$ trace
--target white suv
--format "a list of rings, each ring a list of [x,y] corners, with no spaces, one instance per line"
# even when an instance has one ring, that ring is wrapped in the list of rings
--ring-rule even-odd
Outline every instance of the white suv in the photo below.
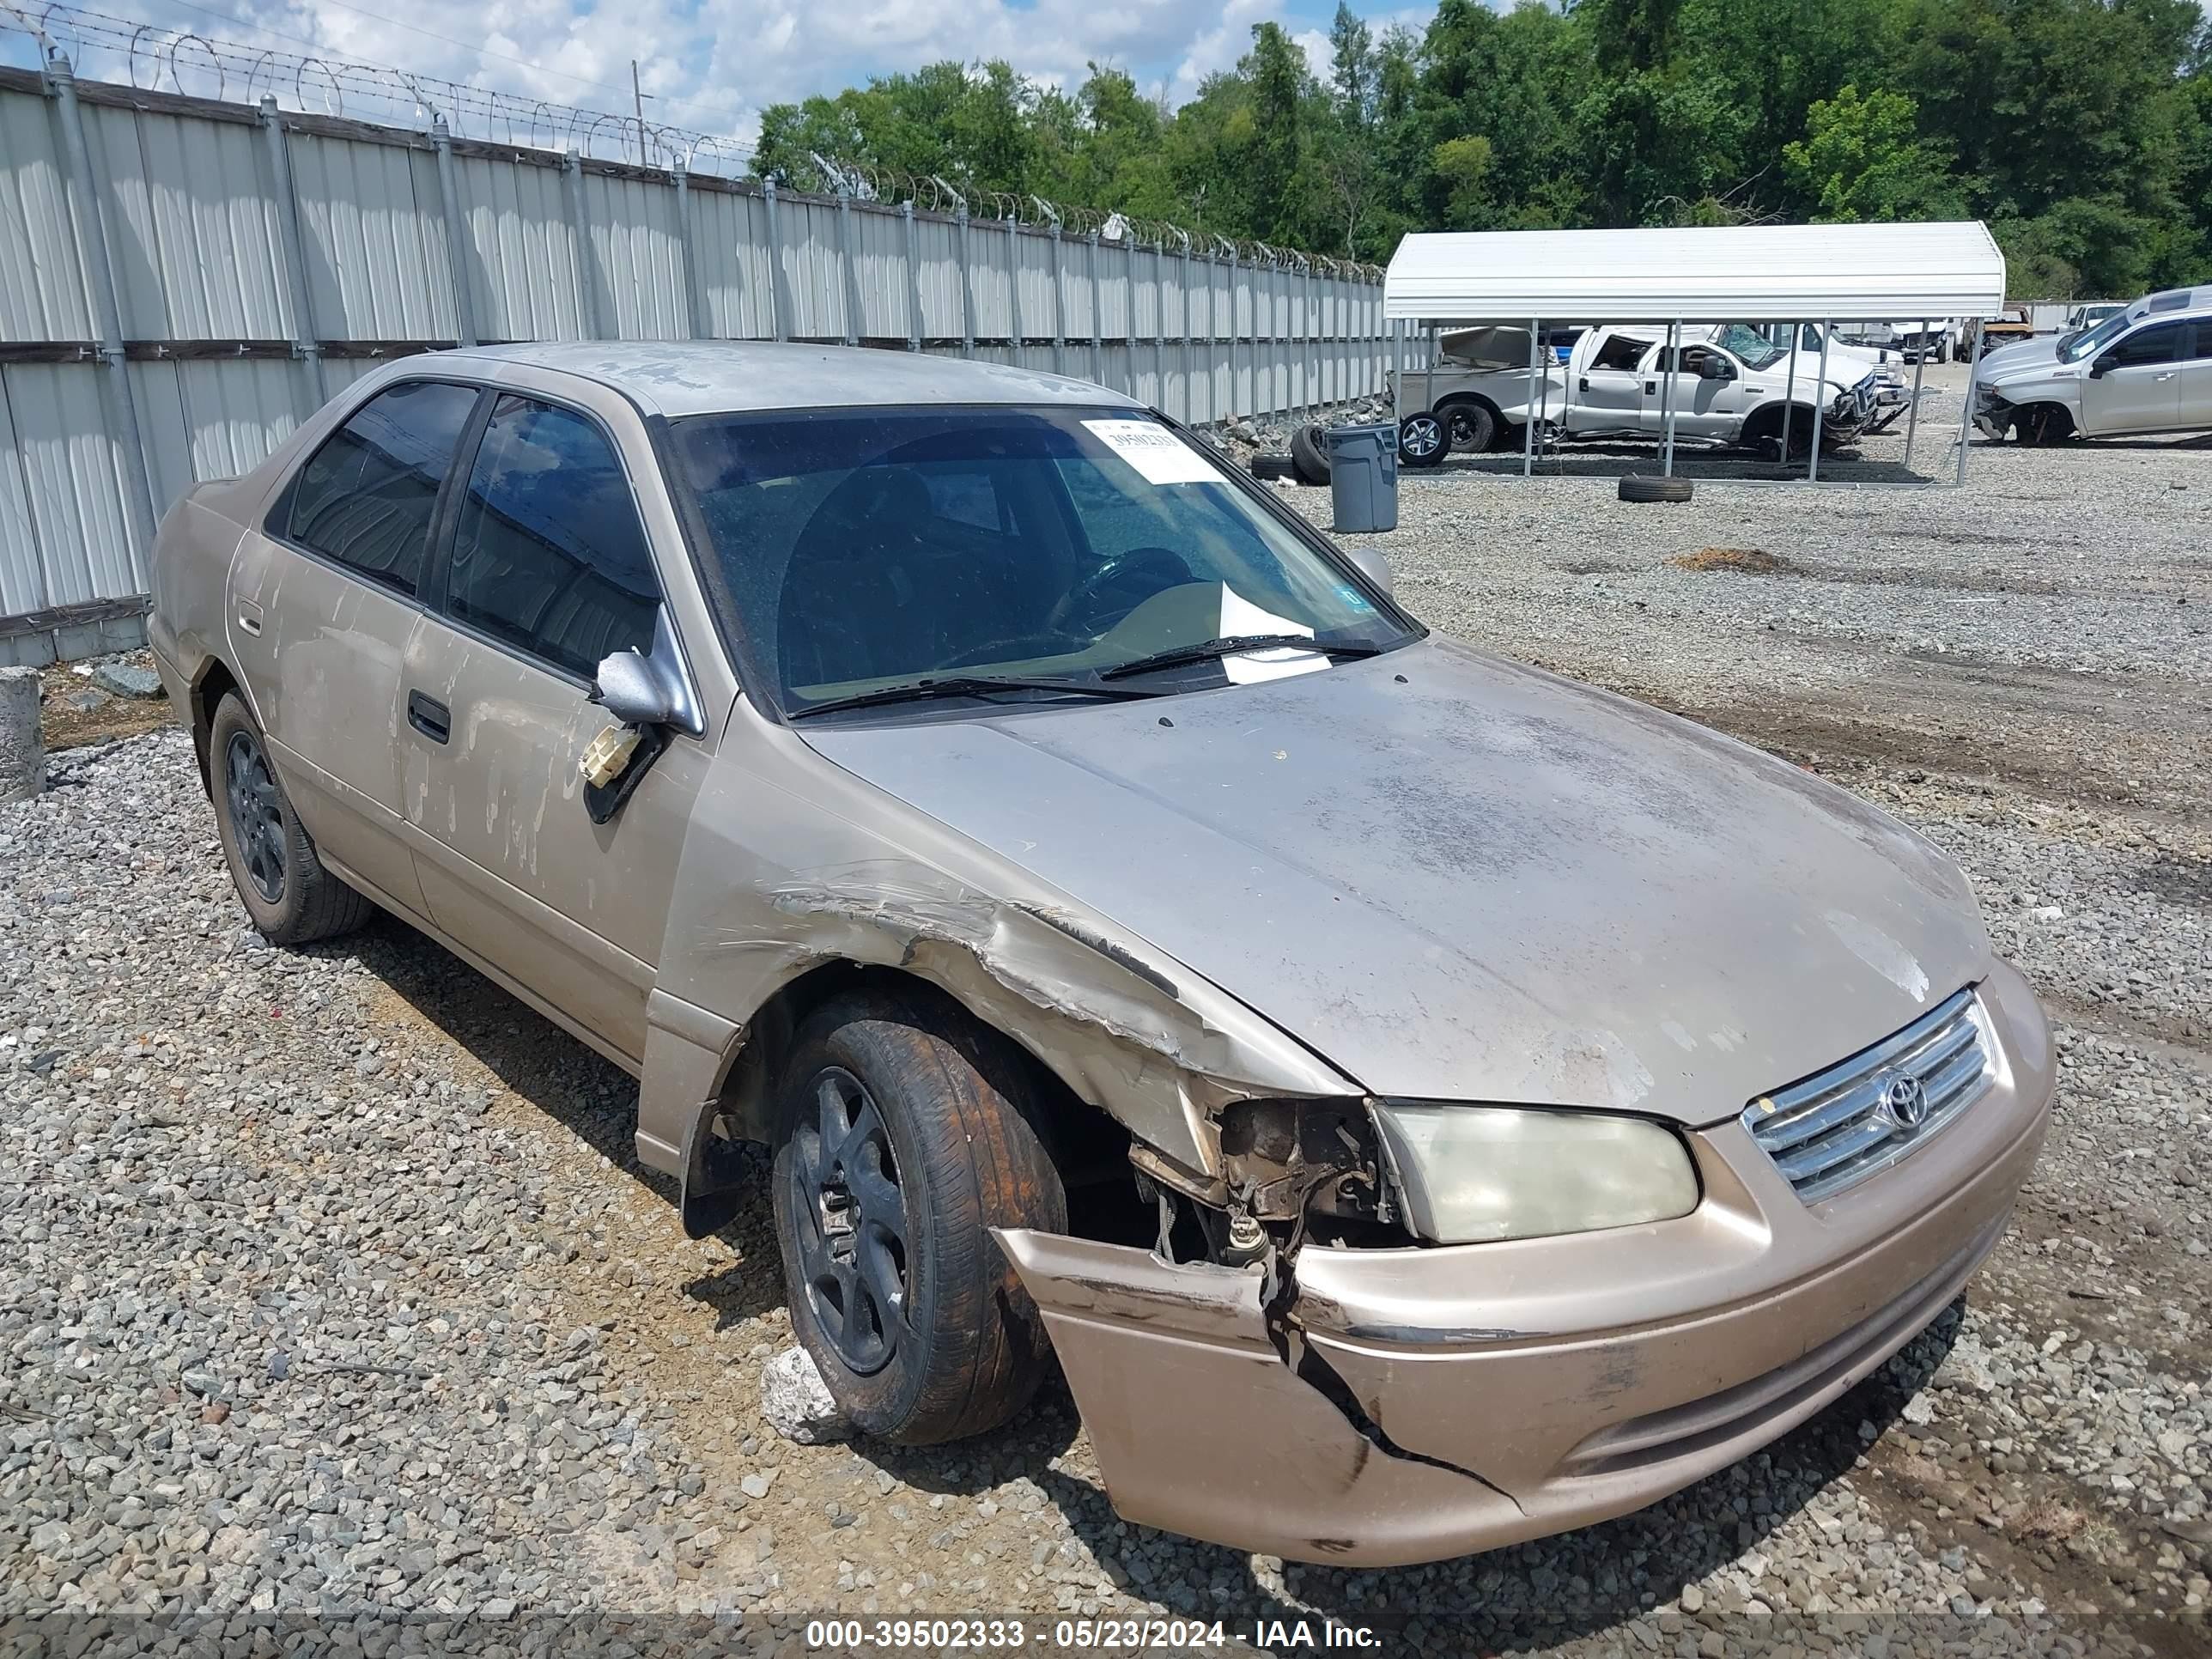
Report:
[[[1995,439],[2010,433],[2025,443],[2050,443],[2076,436],[2144,434],[2212,429],[2212,286],[2160,292],[2140,299],[2081,332],[2021,343],[1992,355],[1982,366],[1974,414],[1976,426]]]

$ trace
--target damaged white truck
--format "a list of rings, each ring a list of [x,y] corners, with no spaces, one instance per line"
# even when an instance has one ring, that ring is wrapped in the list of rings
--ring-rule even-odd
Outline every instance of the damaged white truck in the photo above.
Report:
[[[1831,341],[1824,362],[1816,330],[1791,351],[1787,325],[1778,330],[1732,324],[1683,327],[1673,348],[1665,325],[1589,328],[1575,337],[1564,364],[1546,350],[1532,376],[1528,328],[1485,325],[1439,335],[1437,360],[1428,368],[1393,371],[1393,389],[1401,418],[1399,453],[1403,465],[1434,465],[1449,453],[1520,449],[1531,419],[1542,445],[1583,440],[1662,441],[1671,430],[1677,441],[1754,448],[1777,459],[1809,453],[1817,423],[1823,445],[1835,447],[1889,424],[1905,407],[1906,393],[1896,371]]]
[[[909,1443],[988,1432],[1022,1409],[1059,1359],[1115,1506],[1131,1520],[1297,1559],[1395,1564],[1492,1547],[1633,1510],[1750,1453],[1839,1396],[1939,1314],[2000,1237],[2045,1131],[2054,1076],[2050,1033],[2025,981],[1996,957],[1965,878],[1936,848],[1849,794],[1694,724],[1431,635],[1395,598],[1380,561],[1347,554],[1159,415],[1099,386],[977,362],[796,345],[582,343],[460,350],[397,361],[356,381],[246,477],[194,490],[162,522],[149,632],[163,679],[191,727],[224,856],[252,924],[287,945],[342,933],[379,906],[425,932],[638,1078],[637,1158],[670,1179],[695,1235],[770,1201],[793,1329],[860,1430]],[[1729,340],[1705,345],[1767,386],[1777,365]]]

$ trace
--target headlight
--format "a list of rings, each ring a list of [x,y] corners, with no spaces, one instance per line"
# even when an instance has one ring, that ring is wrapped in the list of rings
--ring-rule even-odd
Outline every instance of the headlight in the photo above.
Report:
[[[1413,1231],[1442,1244],[1488,1242],[1622,1227],[1680,1217],[1695,1209],[1700,1189],[1687,1150],[1676,1133],[1647,1120],[1598,1113],[1446,1103],[1395,1102],[1376,1106],[1375,1115]]]

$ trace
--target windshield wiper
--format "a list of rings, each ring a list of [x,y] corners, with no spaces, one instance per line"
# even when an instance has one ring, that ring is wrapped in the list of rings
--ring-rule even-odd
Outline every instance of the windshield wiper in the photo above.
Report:
[[[1365,643],[1335,643],[1321,641],[1309,635],[1267,634],[1227,636],[1157,652],[1102,671],[1101,679],[1115,680],[1164,668],[1212,660],[1257,650],[1291,647],[1336,656],[1363,658],[1376,654],[1384,647]]]
[[[1104,684],[1098,680],[1034,677],[961,675],[933,678],[828,700],[790,712],[788,719],[799,720],[842,710],[949,698],[984,697],[1009,691],[1034,690],[1124,701],[1161,694],[1135,688]]]

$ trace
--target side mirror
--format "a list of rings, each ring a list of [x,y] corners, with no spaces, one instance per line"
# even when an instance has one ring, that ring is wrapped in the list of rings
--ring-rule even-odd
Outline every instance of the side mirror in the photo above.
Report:
[[[675,710],[666,686],[654,672],[651,661],[630,648],[603,658],[597,671],[594,697],[618,722],[639,727],[671,724]]]
[[[1730,381],[1735,377],[1733,368],[1725,361],[1710,356],[1698,359],[1698,374],[1700,380],[1713,381]]]
[[[1370,548],[1360,547],[1346,550],[1346,556],[1363,574],[1387,596],[1394,594],[1394,579],[1389,562],[1382,554]]]
[[[645,728],[672,726],[696,736],[704,729],[665,607],[657,613],[653,651],[647,656],[629,648],[605,657],[598,666],[592,698],[622,724]]]
[[[2100,357],[2093,362],[2088,371],[2090,378],[2101,378],[2108,373],[2112,365],[2112,360],[2108,357]]]

